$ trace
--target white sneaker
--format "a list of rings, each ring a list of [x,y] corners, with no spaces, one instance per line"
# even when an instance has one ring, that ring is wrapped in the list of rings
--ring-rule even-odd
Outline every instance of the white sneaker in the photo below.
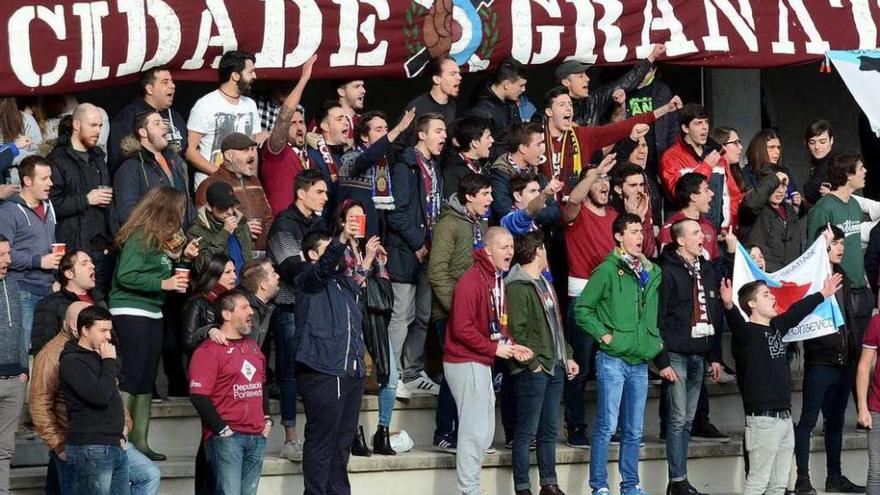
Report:
[[[410,451],[415,446],[413,441],[406,431],[401,431],[397,433],[390,436],[390,444],[393,450],[399,454],[401,454]]]
[[[397,381],[396,398],[404,400],[412,398],[412,394],[407,388],[401,378]]]
[[[284,443],[279,454],[280,457],[293,461],[300,462],[302,461],[303,453],[303,445],[301,440],[298,439],[293,441],[288,441]]]
[[[423,370],[415,380],[405,383],[405,386],[412,395],[432,395],[436,396],[439,395],[440,387],[437,383],[430,379]]]

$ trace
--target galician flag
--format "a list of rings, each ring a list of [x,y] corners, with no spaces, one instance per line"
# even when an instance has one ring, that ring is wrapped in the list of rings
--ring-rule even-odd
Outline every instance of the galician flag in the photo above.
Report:
[[[787,266],[771,274],[767,274],[758,267],[741,244],[738,244],[735,256],[732,284],[734,304],[739,308],[737,295],[740,288],[747,283],[757,280],[762,280],[766,282],[772,294],[776,297],[778,314],[785,312],[792,304],[821,289],[826,279],[831,273],[827,251],[827,245],[824,236],[819,236],[809,249]],[[783,340],[787,342],[802,341],[827,335],[838,331],[845,321],[835,297],[829,297],[785,336]],[[743,316],[748,319],[743,311]]]

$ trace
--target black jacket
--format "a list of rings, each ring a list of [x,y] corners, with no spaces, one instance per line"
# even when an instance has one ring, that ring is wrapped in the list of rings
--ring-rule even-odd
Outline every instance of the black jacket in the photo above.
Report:
[[[156,111],[141,98],[137,98],[119,112],[110,123],[110,132],[108,140],[108,167],[115,174],[119,167],[126,158],[125,153],[121,145],[123,139],[133,133],[134,118],[141,112]],[[188,148],[188,131],[184,117],[172,108],[159,112],[169,129],[170,142],[180,155]]]
[[[457,193],[458,187],[462,178],[469,173],[473,172],[459,152],[453,151],[443,154],[442,162],[443,194],[444,200],[448,200],[450,196]],[[488,165],[482,160],[477,162],[480,174],[487,174]]]
[[[822,183],[827,182],[827,178],[828,168],[834,157],[834,152],[829,152],[824,158],[817,160],[813,158],[810,159],[811,167],[810,177],[803,187],[804,195],[805,199],[812,205],[816,204],[821,197],[820,190]]]
[[[388,253],[387,269],[392,280],[401,283],[416,283],[422,264],[418,262],[414,252],[426,244],[427,239],[427,220],[428,208],[425,187],[420,168],[416,160],[416,152],[414,148],[407,148],[392,169],[391,179],[396,208],[387,213],[386,249]],[[437,176],[441,183],[439,189],[443,190],[442,175],[438,169]]]
[[[834,272],[844,276],[842,289],[836,294],[838,304],[843,312],[845,323],[837,332],[821,337],[803,341],[804,353],[804,365],[820,365],[847,366],[857,364],[861,342],[857,336],[855,323],[852,318],[854,314],[852,294],[849,282],[840,266],[834,266]]]
[[[265,303],[261,300],[253,293],[243,287],[240,289],[245,294],[251,307],[254,312],[252,316],[252,330],[251,337],[256,341],[261,348],[268,333],[271,316],[275,309],[275,305],[271,302]]]
[[[208,332],[215,321],[215,316],[214,305],[208,302],[204,296],[191,298],[185,303],[183,317],[184,343],[188,352],[193,352],[207,337]]]
[[[740,238],[745,245],[755,244],[761,248],[766,262],[767,272],[773,272],[784,267],[801,255],[806,246],[806,220],[787,202],[783,201],[782,205],[786,212],[786,219],[782,218],[777,210],[769,204],[769,198],[781,183],[775,174],[768,174],[758,182],[756,187],[745,195],[739,209]]]
[[[58,334],[62,327],[67,309],[72,303],[80,300],[75,294],[62,287],[60,290],[45,297],[39,301],[34,311],[32,332],[31,353],[35,355],[53,338]],[[101,300],[96,294],[92,294],[94,302]]]
[[[742,396],[745,414],[764,411],[791,409],[791,375],[786,353],[786,345],[782,340],[786,334],[816,308],[824,299],[820,293],[813,293],[790,306],[786,312],[772,319],[769,326],[756,324],[745,320],[736,306],[725,312],[732,335],[733,354],[736,358],[737,380]]]
[[[622,89],[627,93],[631,91],[641,82],[652,67],[652,63],[646,60],[639,60],[633,68],[617,80],[605,85],[591,89],[587,98],[581,99],[573,99],[573,121],[579,125],[601,125],[607,122],[612,112],[613,105],[612,94],[618,88]]]
[[[152,153],[144,150],[136,139],[129,137],[122,141],[122,148],[126,158],[118,168],[113,179],[114,192],[113,205],[115,212],[115,219],[122,225],[127,219],[137,203],[154,187],[169,186],[184,192],[187,198],[183,229],[186,230],[195,217],[196,211],[190,193],[186,162],[174,150],[166,149],[162,154],[172,172],[172,181],[163,171]]]
[[[56,212],[56,241],[67,244],[67,251],[82,249],[89,251],[102,251],[112,245],[112,207],[97,207],[88,204],[87,193],[101,185],[112,185],[111,178],[106,165],[104,152],[98,147],[90,148],[87,162],[72,148],[69,137],[61,136],[57,145],[46,157],[51,164],[52,176],[52,186],[50,192],[50,199]]]
[[[487,172],[491,183],[493,200],[491,204],[492,224],[497,226],[503,217],[514,210],[514,200],[510,180],[517,173],[513,166],[505,153],[492,163]],[[555,198],[551,198],[546,201],[546,207],[540,211],[534,220],[536,224],[544,226],[558,224],[561,217],[561,209]],[[538,178],[539,186],[542,191],[549,182],[538,170],[532,170]]]
[[[514,124],[522,121],[517,102],[502,100],[492,91],[490,82],[487,80],[473,93],[471,109],[466,112],[466,116],[477,116],[492,120],[491,134],[494,140],[489,158],[490,162],[502,154],[509,151],[509,142],[508,129]]]
[[[61,354],[59,374],[60,388],[66,403],[69,426],[64,442],[74,445],[107,445],[118,446],[123,435],[125,419],[123,405],[117,383],[117,376],[119,372],[118,360],[112,359],[102,359],[97,352],[81,347],[76,340],[67,343]]]
[[[274,219],[267,238],[267,255],[281,278],[278,296],[276,296],[276,304],[293,304],[295,296],[293,285],[303,263],[305,254],[301,250],[301,244],[305,236],[313,231],[324,228],[322,217],[317,214],[308,219],[299,209],[294,202]]]
[[[663,249],[659,262],[662,269],[661,278],[658,318],[659,322],[659,330],[664,343],[663,350],[655,359],[658,368],[662,369],[670,365],[669,352],[684,354],[694,354],[706,356],[710,362],[719,362],[720,356],[712,352],[712,336],[696,338],[691,336],[692,327],[691,323],[694,305],[693,296],[693,278],[691,268],[677,252],[675,244],[669,244]],[[718,288],[714,266],[704,258],[700,260],[700,274],[707,305],[707,315],[717,334],[722,331],[722,327],[715,318],[719,303]]]

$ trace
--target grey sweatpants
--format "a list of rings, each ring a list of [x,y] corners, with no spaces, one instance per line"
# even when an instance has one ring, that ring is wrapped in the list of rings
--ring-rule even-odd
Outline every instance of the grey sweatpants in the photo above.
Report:
[[[408,382],[416,379],[424,368],[425,362],[425,346],[428,325],[431,314],[432,294],[426,271],[424,270],[419,274],[419,278],[416,284],[392,283],[394,298],[394,304],[388,328],[389,339],[398,360],[398,370],[402,375],[404,382]]]
[[[868,451],[868,467],[866,489],[867,495],[880,495],[880,414],[871,411],[871,414],[873,428],[867,431]]]
[[[744,495],[784,495],[789,479],[794,450],[794,431],[791,418],[782,419],[771,417],[747,415],[744,436],[745,445],[749,462],[749,471],[745,485]]]
[[[480,495],[480,476],[482,461],[487,450],[492,444],[495,428],[495,397],[493,388],[491,367],[476,363],[444,363],[445,378],[456,403],[458,415],[458,429],[456,459],[456,468],[459,493],[466,495]]]
[[[15,446],[15,436],[24,401],[26,386],[18,377],[0,380],[0,495],[5,495],[9,493],[10,466]]]

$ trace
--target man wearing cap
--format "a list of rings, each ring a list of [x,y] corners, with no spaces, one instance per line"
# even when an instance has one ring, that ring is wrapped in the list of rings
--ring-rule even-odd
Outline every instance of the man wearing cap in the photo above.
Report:
[[[638,61],[634,67],[619,79],[590,91],[589,86],[590,78],[586,73],[594,65],[574,60],[567,60],[557,67],[555,71],[555,76],[562,86],[566,87],[572,100],[574,109],[573,120],[577,125],[587,126],[607,123],[614,102],[621,104],[625,98],[625,93],[634,89],[644,78],[652,68],[657,57],[665,52],[665,44],[656,44],[646,59]]]
[[[197,217],[188,232],[190,238],[200,238],[198,255],[193,266],[196,273],[200,273],[208,263],[214,254],[221,253],[229,256],[235,266],[237,277],[246,262],[252,259],[252,237],[247,220],[237,208],[240,203],[231,185],[226,182],[216,181],[208,186],[206,194],[207,204],[199,208]]]
[[[224,182],[230,185],[240,204],[239,210],[246,220],[254,243],[254,249],[265,250],[266,239],[272,220],[272,212],[264,190],[256,174],[257,164],[256,143],[245,134],[234,132],[225,137],[221,144],[223,163],[219,169],[200,184],[196,192],[195,204],[200,208],[208,203],[207,190],[215,182]]]

